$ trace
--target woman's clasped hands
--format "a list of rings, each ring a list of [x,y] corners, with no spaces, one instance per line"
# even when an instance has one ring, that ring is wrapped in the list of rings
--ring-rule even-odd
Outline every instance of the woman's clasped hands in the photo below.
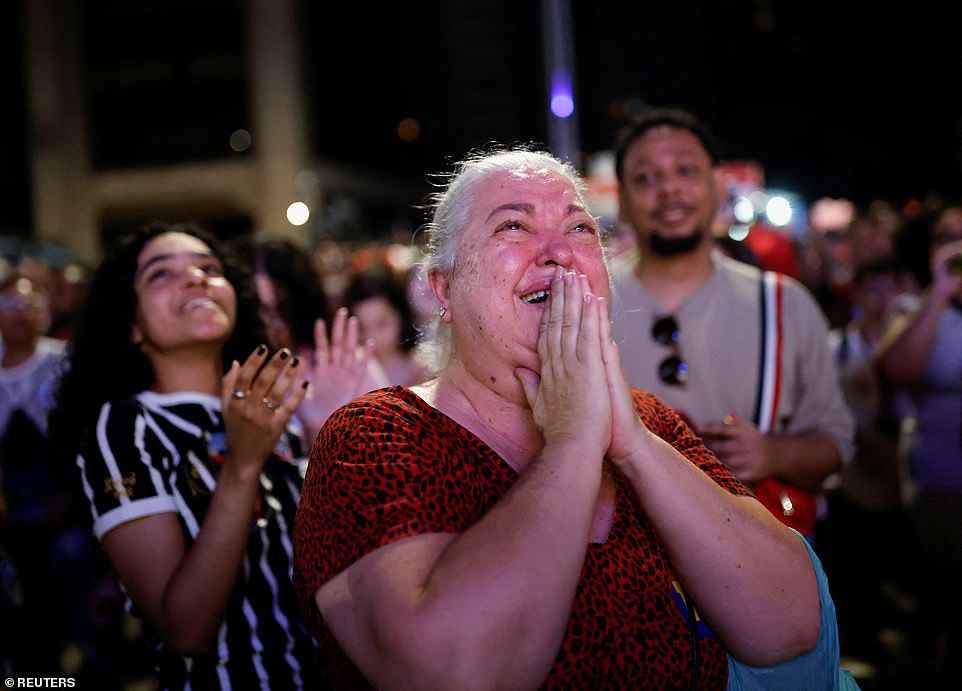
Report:
[[[647,431],[634,410],[630,391],[621,369],[619,352],[612,338],[606,299],[592,292],[586,275],[556,267],[540,328],[538,351],[541,364],[540,376],[528,369],[519,368],[516,372],[546,444],[565,439],[592,446],[616,465],[630,454]]]

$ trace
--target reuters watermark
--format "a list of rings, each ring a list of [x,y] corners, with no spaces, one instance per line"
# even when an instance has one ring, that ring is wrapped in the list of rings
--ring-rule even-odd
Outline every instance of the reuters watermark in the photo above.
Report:
[[[71,677],[7,677],[4,681],[4,688],[35,688],[39,689],[50,688],[74,688],[76,685],[76,680]]]

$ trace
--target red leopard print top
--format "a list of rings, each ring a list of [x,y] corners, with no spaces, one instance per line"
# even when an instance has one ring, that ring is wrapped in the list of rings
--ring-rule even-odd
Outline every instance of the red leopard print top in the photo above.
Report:
[[[293,581],[305,616],[317,640],[333,688],[370,688],[340,647],[318,612],[312,596],[320,586],[364,555],[384,545],[416,534],[465,531],[498,500],[518,477],[514,470],[477,437],[406,388],[393,387],[366,394],[338,411],[323,428],[313,448],[295,524]],[[619,477],[614,522],[606,543],[590,545],[563,643],[543,689],[673,689],[690,687],[693,656],[690,627],[669,560],[626,481]],[[750,494],[703,446],[671,409],[650,394],[634,391],[635,408],[650,430],[666,439],[732,494]],[[698,689],[724,689],[727,682],[727,660],[723,649],[703,620],[698,623]]]

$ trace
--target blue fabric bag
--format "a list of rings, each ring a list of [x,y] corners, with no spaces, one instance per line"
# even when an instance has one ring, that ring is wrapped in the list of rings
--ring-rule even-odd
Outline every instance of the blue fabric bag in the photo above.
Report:
[[[820,561],[808,541],[794,530],[807,547],[816,573],[821,611],[820,633],[816,646],[809,652],[792,659],[766,667],[751,667],[728,654],[728,691],[859,691],[859,686],[849,671],[840,666],[838,632],[835,607],[829,591],[828,581]]]

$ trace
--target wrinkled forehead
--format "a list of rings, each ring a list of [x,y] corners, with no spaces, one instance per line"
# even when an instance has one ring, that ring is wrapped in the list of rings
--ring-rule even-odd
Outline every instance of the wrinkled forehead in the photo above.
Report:
[[[565,205],[576,204],[583,205],[583,201],[571,181],[560,171],[542,167],[523,166],[505,170],[494,171],[479,179],[474,193],[475,213],[483,212],[485,207],[506,203],[521,203],[537,201],[556,201]]]

